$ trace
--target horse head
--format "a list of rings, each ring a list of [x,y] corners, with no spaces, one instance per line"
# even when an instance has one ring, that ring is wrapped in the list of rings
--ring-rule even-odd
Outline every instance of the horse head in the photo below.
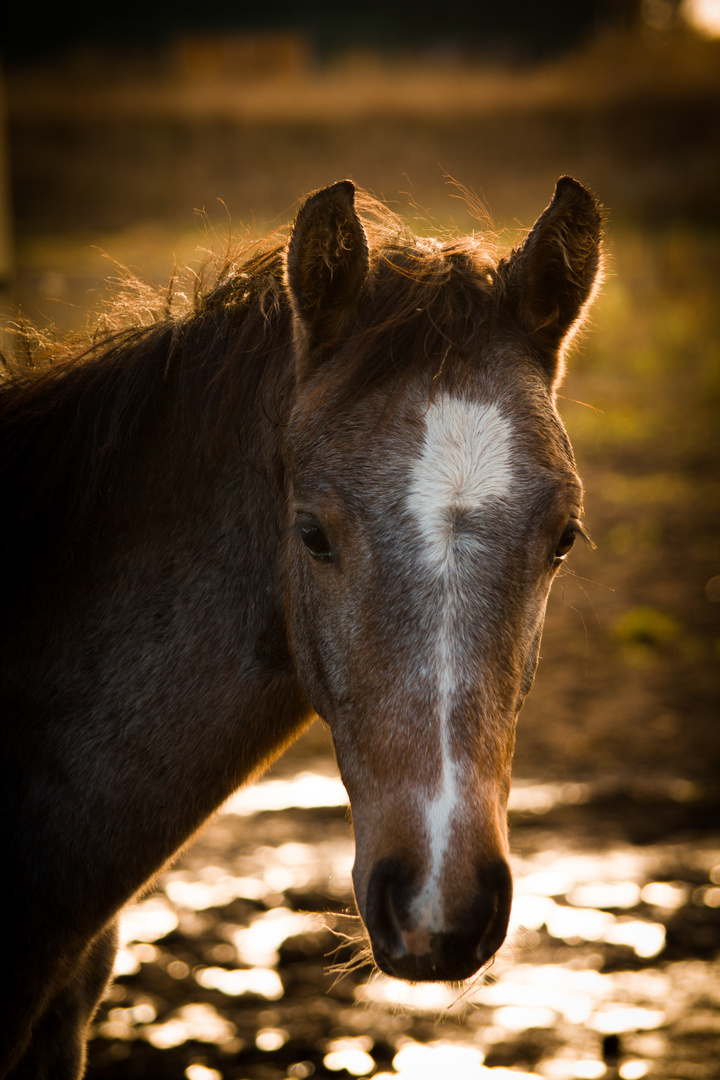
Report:
[[[597,288],[601,262],[601,211],[593,195],[572,179],[562,178],[551,202],[521,245],[497,262],[478,241],[371,243],[356,211],[353,185],[346,180],[315,194],[301,207],[287,252],[286,279],[293,309],[296,358],[294,402],[284,441],[289,499],[287,619],[290,646],[304,694],[331,730],[342,778],[349,793],[356,841],[353,887],[378,966],[389,975],[425,981],[468,978],[492,957],[506,936],[512,896],[506,817],[517,714],[534,678],[547,599],[553,579],[582,530],[582,486],[555,402],[565,349]]]

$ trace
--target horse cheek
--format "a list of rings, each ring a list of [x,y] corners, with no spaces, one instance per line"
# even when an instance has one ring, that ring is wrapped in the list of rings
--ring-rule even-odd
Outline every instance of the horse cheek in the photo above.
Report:
[[[334,644],[322,616],[310,570],[296,564],[291,569],[287,594],[287,623],[290,650],[303,693],[320,718],[327,722],[333,711],[333,685],[338,683],[338,676]]]

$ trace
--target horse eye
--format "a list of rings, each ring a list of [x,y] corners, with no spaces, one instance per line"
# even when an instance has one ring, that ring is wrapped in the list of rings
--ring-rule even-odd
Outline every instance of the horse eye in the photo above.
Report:
[[[552,560],[556,565],[563,561],[567,557],[575,542],[577,535],[577,530],[575,526],[571,524],[566,527],[561,536],[553,553]]]
[[[321,561],[330,561],[332,558],[332,551],[330,543],[324,531],[318,525],[308,525],[302,527],[300,531],[301,538],[310,555]]]

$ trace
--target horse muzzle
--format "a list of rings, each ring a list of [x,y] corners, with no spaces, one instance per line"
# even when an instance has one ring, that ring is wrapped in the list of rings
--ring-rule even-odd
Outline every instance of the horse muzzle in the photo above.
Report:
[[[436,920],[425,920],[413,913],[413,902],[418,894],[418,880],[409,865],[403,858],[382,858],[372,870],[368,885],[364,916],[376,963],[383,973],[410,981],[454,981],[468,978],[492,958],[505,939],[512,902],[512,877],[507,863],[502,858],[478,868],[474,885],[445,918],[442,926],[436,926]]]

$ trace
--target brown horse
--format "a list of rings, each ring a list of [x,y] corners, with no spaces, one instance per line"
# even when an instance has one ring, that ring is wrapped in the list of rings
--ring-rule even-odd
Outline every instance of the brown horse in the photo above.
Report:
[[[592,194],[565,177],[524,243],[498,262],[476,239],[420,241],[369,199],[365,226],[356,213],[353,184],[345,180],[315,194],[301,206],[289,241],[231,264],[188,314],[106,335],[79,355],[16,368],[0,391],[3,533],[0,793],[6,866],[0,1076],[62,1080],[83,1074],[87,1027],[112,971],[117,916],[227,797],[281,752],[317,712],[329,725],[352,807],[356,842],[355,893],[378,966],[388,974],[415,980],[462,980],[488,962],[505,937],[511,902],[506,813],[516,716],[533,680],[549,586],[582,528],[582,489],[554,399],[565,348],[596,288],[600,269],[601,212]]]

